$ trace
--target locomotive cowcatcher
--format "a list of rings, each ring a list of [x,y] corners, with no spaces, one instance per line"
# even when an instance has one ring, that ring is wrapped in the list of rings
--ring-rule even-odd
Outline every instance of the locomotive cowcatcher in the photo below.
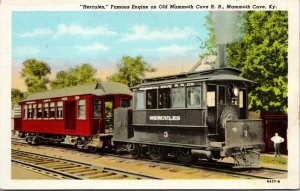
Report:
[[[135,158],[139,158],[144,153],[148,153],[153,160],[161,160],[168,155],[174,155],[182,164],[189,164],[194,160],[198,158],[204,158],[210,160],[218,159],[226,157],[233,157],[235,161],[235,168],[252,168],[260,166],[259,157],[259,152],[264,150],[262,121],[247,119],[248,111],[247,104],[248,88],[253,85],[253,82],[244,78],[240,77],[240,71],[236,69],[228,67],[221,67],[221,68],[161,77],[145,79],[139,85],[132,87],[133,93],[133,108],[119,108],[114,111],[114,144],[124,145],[125,144]]]
[[[62,142],[75,145],[76,147],[93,151],[111,144],[112,131],[113,121],[109,117],[104,106],[109,102],[113,109],[120,107],[129,107],[132,96],[132,93],[125,84],[113,82],[101,82],[89,84],[42,92],[31,94],[24,100],[19,103],[19,114],[19,118],[15,118],[15,130],[19,131],[21,137],[25,137],[28,143],[33,144],[37,144],[43,142]]]

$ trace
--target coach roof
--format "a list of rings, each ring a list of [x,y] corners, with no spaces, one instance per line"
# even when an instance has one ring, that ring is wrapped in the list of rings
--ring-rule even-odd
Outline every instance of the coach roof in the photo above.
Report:
[[[92,95],[101,96],[119,94],[128,95],[132,95],[132,93],[128,87],[124,84],[119,83],[115,82],[108,81],[106,82],[101,82],[95,83],[76,86],[69,87],[41,92],[36,93],[28,95],[28,97],[24,100],[22,101],[27,101],[44,99],[60,97],[72,96],[81,95],[86,95],[90,94]]]

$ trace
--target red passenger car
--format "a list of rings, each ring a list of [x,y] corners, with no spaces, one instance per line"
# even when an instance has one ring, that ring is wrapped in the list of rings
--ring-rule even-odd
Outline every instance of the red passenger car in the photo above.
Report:
[[[113,116],[109,116],[109,111],[119,107],[126,107],[130,106],[132,94],[128,87],[124,84],[113,82],[100,82],[98,83],[89,84],[36,93],[30,95],[24,100],[19,103],[21,107],[21,118],[16,118],[15,129],[19,131],[26,139],[29,143],[36,144],[43,141],[68,142],[82,148],[86,148],[90,147],[97,148],[101,147],[105,141],[109,141],[112,135],[109,129],[113,125],[111,120]],[[112,107],[109,109],[108,104]]]

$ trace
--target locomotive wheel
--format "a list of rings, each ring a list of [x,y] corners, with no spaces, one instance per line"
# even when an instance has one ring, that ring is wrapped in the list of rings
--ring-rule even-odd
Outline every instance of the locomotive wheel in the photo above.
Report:
[[[191,150],[190,149],[178,148],[177,147],[175,154],[176,158],[181,164],[186,165],[190,165],[194,162],[195,158],[194,159],[191,153]]]
[[[140,158],[141,154],[141,150],[142,152],[141,147],[139,144],[131,144],[130,147],[130,152],[133,158],[135,159]]]
[[[96,153],[98,150],[98,148],[96,147],[91,146],[90,145],[89,150],[91,153]]]
[[[39,142],[39,138],[37,136],[33,136],[31,140],[31,144],[33,145],[37,145]]]
[[[153,145],[149,145],[148,148],[149,155],[151,159],[155,161],[160,161],[167,157],[166,147],[159,146]]]

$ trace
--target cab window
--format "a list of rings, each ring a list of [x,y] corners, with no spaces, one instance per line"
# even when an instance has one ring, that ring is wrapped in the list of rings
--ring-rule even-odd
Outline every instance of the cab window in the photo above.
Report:
[[[200,107],[201,105],[201,86],[196,86],[198,87],[187,87],[187,106],[190,107]]]
[[[182,88],[174,88],[171,90],[172,104],[172,108],[180,108],[185,107],[185,89],[184,87]]]
[[[225,103],[225,99],[226,101],[225,96],[225,86],[219,86],[219,100],[218,98],[219,104],[224,105]]]
[[[243,91],[239,91],[239,108],[243,108],[244,107],[243,103],[244,105],[244,94],[243,96],[244,92]]]
[[[215,107],[215,91],[208,91],[207,94],[207,106],[210,107]]]
[[[145,109],[145,99],[144,92],[136,92],[135,95],[136,93],[135,100],[135,109]]]
[[[149,109],[156,109],[157,107],[157,90],[155,89],[153,90],[147,90],[146,93],[146,108]]]
[[[158,92],[158,98],[159,108],[170,108],[170,89],[168,88],[164,88],[166,89],[159,89]]]

